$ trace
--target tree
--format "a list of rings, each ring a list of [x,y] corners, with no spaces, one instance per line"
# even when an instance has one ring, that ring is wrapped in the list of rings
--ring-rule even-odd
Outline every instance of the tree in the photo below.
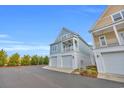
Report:
[[[5,50],[4,52],[3,48],[1,51],[0,49],[0,66],[4,66],[7,62],[7,54]]]
[[[21,59],[21,65],[30,65],[30,56],[28,55],[24,55]]]
[[[44,65],[48,65],[49,61],[49,60],[48,56],[45,56],[44,59]]]
[[[43,65],[44,59],[41,55],[39,58],[39,65]]]
[[[39,61],[38,57],[39,56],[35,55],[31,57],[31,65],[38,65]]]
[[[20,55],[17,53],[13,54],[9,59],[9,61],[8,65],[11,66],[16,66],[20,64]]]

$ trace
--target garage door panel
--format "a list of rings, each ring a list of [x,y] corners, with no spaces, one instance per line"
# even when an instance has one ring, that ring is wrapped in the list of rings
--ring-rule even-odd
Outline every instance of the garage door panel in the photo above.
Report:
[[[124,52],[116,53],[117,52],[113,53],[105,53],[101,55],[103,55],[104,63],[106,71],[106,72],[111,73],[120,74],[124,74]]]
[[[51,57],[51,66],[53,67],[57,67],[57,57]]]
[[[72,56],[64,56],[62,57],[63,63],[63,67],[66,68],[72,68]]]

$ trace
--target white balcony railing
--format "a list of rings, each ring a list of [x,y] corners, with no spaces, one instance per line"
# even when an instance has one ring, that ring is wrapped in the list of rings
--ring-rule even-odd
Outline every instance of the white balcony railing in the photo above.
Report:
[[[111,46],[108,47],[98,48],[97,48],[92,51],[97,52],[109,52],[120,51],[124,51],[124,45],[118,45],[114,46],[109,47]]]
[[[110,43],[112,44],[108,44],[105,46],[97,46],[96,49],[103,48],[112,47],[119,46],[119,43]]]
[[[73,35],[71,34],[67,34],[63,36],[62,35],[62,40],[65,40],[73,37]]]
[[[63,52],[68,52],[73,51],[73,47],[65,47],[64,49],[63,47]]]

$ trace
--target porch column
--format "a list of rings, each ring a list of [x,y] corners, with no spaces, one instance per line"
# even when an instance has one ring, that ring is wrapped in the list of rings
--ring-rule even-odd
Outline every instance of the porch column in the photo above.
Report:
[[[77,38],[77,49],[79,52],[79,46],[80,48],[79,44],[80,46],[79,38]]]
[[[97,48],[96,47],[95,44],[94,35],[93,37],[93,32],[91,33],[92,39],[93,49]]]
[[[121,43],[118,33],[117,29],[115,25],[113,25],[113,29],[117,38],[117,39],[119,43],[120,46],[121,44]]]
[[[73,49],[75,52],[75,39],[73,37]]]
[[[63,52],[63,45],[61,41],[61,52]]]

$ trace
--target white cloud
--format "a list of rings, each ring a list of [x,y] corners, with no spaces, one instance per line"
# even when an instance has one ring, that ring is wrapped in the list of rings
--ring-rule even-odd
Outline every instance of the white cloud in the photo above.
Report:
[[[45,54],[49,52],[49,46],[47,45],[36,42],[31,43],[33,42],[29,43],[31,42],[27,43],[18,41],[8,40],[0,40],[0,45],[1,43],[0,49],[4,49],[6,51],[18,52],[23,51],[23,52],[26,51],[32,51],[37,52],[35,51],[40,51]]]
[[[103,11],[103,9],[94,7],[85,6],[84,5],[85,9],[81,10],[88,13],[97,13]]]
[[[11,40],[0,40],[0,43],[9,44],[23,44],[24,42],[15,41]]]
[[[34,45],[36,46],[28,45],[11,45],[7,47],[3,47],[3,48],[1,46],[1,49],[5,49],[3,50],[10,51],[27,51],[31,50],[36,51],[36,50],[49,51],[49,46],[45,45]]]
[[[0,34],[0,38],[8,38],[9,36],[10,35],[4,34]]]
[[[68,9],[70,10],[66,10],[64,11],[69,12],[80,15],[85,15],[83,14],[87,15],[101,12],[104,10],[98,7],[97,8],[94,6],[81,6],[77,8]]]
[[[43,44],[42,45],[40,41],[40,43],[38,42],[27,42],[29,43],[23,42],[12,40],[7,40],[9,36],[9,35],[4,34],[0,34],[0,49],[4,49],[6,51],[10,53],[8,54],[11,54],[17,52],[21,54],[21,55],[25,54],[34,55],[32,54],[44,55],[48,55],[49,53],[49,45]]]

